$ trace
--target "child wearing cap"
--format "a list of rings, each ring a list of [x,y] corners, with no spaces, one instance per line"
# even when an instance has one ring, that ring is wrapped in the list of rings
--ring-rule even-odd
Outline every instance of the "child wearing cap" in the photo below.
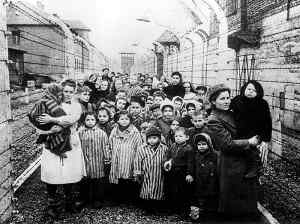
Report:
[[[95,111],[95,107],[91,102],[90,104],[90,99],[91,89],[87,86],[83,86],[77,89],[78,98],[78,102],[80,103],[82,110],[82,114],[78,122],[78,125],[79,127],[84,125],[84,118],[86,113],[90,112],[94,112]]]
[[[140,198],[143,200],[143,207],[147,213],[151,213],[155,212],[155,209],[162,208],[162,200],[164,200],[164,178],[162,168],[164,158],[166,153],[168,149],[167,146],[161,143],[161,131],[156,127],[152,126],[146,130],[146,144],[144,144],[138,148],[137,153],[134,164],[134,173],[136,181],[141,184]]]
[[[145,121],[145,115],[142,111],[142,110],[145,106],[145,103],[140,97],[136,96],[132,96],[130,101],[129,110],[130,115],[131,113],[132,119],[132,123],[140,132],[141,128],[141,124]]]
[[[162,131],[162,135],[166,138],[170,130],[170,126],[175,116],[174,115],[174,106],[171,104],[173,103],[165,102],[160,106],[160,108],[162,115],[161,117],[157,119],[154,125],[154,126],[158,127]]]
[[[214,150],[210,136],[204,133],[200,133],[195,135],[193,139],[193,146],[195,155],[194,169],[195,167],[194,177],[195,183],[195,188],[192,205],[198,208],[198,214],[194,214],[193,219],[197,219],[200,215],[200,218],[206,215],[210,215],[217,211],[218,203],[218,156],[216,151]]]

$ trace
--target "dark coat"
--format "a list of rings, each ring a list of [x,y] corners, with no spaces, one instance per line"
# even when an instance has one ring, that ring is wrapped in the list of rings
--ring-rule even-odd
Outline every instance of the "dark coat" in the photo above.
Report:
[[[250,138],[256,135],[259,135],[262,141],[269,142],[271,141],[272,125],[272,121],[269,106],[266,100],[257,97],[253,99],[250,99],[242,95],[238,95],[232,99],[231,104],[231,108],[233,112],[235,121],[237,125],[237,133],[239,138]]]
[[[245,179],[244,176],[246,172],[246,152],[250,147],[247,139],[236,140],[236,126],[231,111],[225,111],[213,110],[208,119],[207,126],[207,131],[211,138],[213,143],[214,149],[220,151],[220,176],[219,180],[220,184],[220,192],[219,211],[231,215],[239,215],[253,213],[257,213],[257,199],[258,183],[257,179]]]
[[[179,96],[183,98],[185,94],[185,89],[182,83],[177,84],[179,85],[172,85],[165,87],[163,91],[164,91],[164,92],[171,101],[175,96]]]

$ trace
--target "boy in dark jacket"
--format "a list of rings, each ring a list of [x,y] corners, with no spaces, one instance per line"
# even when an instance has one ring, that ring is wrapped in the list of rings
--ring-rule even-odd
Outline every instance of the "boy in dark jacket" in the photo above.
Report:
[[[206,113],[203,111],[197,111],[193,113],[191,121],[193,123],[193,127],[192,127],[188,129],[190,139],[191,143],[195,135],[200,133],[204,132],[205,127]]]
[[[145,121],[145,115],[142,111],[142,110],[145,106],[145,103],[140,97],[136,96],[132,96],[130,102],[129,108],[129,112],[132,117],[132,123],[140,132],[141,128],[141,124]]]
[[[194,190],[193,205],[199,208],[197,215],[191,218],[197,219],[199,215],[201,216],[210,214],[217,211],[218,199],[218,174],[217,170],[218,164],[218,155],[214,150],[210,136],[204,133],[200,133],[195,135],[193,139],[194,157],[195,155],[194,168]]]
[[[187,142],[189,138],[184,128],[180,127],[175,130],[175,142],[170,148],[167,152],[165,161],[164,165],[164,169],[166,172],[166,192],[167,198],[171,211],[177,213],[184,216],[186,215],[191,202],[191,194],[193,178],[193,164],[194,156],[192,147]]]
[[[264,93],[262,86],[256,81],[250,79],[241,89],[241,94],[232,99],[230,107],[231,106],[236,124],[237,130],[237,134],[240,139],[245,139],[257,135],[262,142],[262,145],[266,145],[271,140],[272,126],[272,121],[268,103],[267,101],[263,99]],[[258,148],[252,146],[251,150],[246,151],[247,170],[244,178],[252,178],[256,177],[259,173],[261,166],[262,166],[259,154]]]
[[[158,118],[154,124],[154,126],[159,127],[162,132],[163,137],[166,138],[167,138],[168,132],[169,134],[171,124],[174,118],[174,106],[171,104],[173,103],[164,102],[160,107],[162,113],[162,117]]]

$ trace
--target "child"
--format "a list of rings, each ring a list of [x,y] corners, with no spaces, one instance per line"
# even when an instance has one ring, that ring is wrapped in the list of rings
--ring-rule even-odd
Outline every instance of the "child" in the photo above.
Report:
[[[30,122],[36,127],[41,130],[41,134],[37,140],[37,144],[44,143],[46,148],[50,150],[53,153],[61,157],[61,159],[66,158],[66,152],[71,150],[70,141],[70,133],[71,133],[69,128],[63,128],[60,126],[52,123],[48,124],[41,124],[38,120],[41,115],[45,114],[49,114],[50,116],[57,117],[65,116],[66,114],[64,110],[60,106],[62,99],[62,88],[58,85],[54,84],[50,84],[47,88],[45,92],[44,97],[36,104],[34,106],[28,115]]]
[[[97,126],[97,119],[95,114],[89,112],[85,114],[84,121],[84,126],[79,131],[79,136],[84,157],[86,169],[86,173],[87,177],[82,180],[80,192],[82,201],[85,205],[87,203],[92,205],[93,207],[98,208],[101,206],[101,201],[103,200],[104,192],[104,184],[103,179],[105,175],[104,168],[105,163],[109,163],[110,159],[110,154],[109,149],[108,138],[105,132],[98,127]]]
[[[172,122],[170,128],[170,130],[166,138],[166,143],[168,147],[171,147],[175,142],[175,130],[179,127],[180,127],[181,118],[175,118]]]
[[[80,103],[82,110],[82,114],[78,122],[78,125],[79,127],[85,124],[84,123],[85,114],[89,112],[94,112],[95,107],[89,102],[90,98],[91,90],[88,86],[85,86],[78,88],[77,92],[78,94],[78,102]]]
[[[161,105],[161,103],[165,100],[166,96],[162,91],[157,91],[153,93],[153,99],[154,97],[153,101],[153,104],[157,104]]]
[[[131,98],[129,109],[129,113],[131,114],[132,118],[132,123],[139,131],[141,130],[140,127],[143,122],[144,122],[145,118],[144,113],[142,113],[142,111],[143,107],[144,109],[145,103],[140,97],[134,96]]]
[[[194,190],[193,205],[199,208],[198,213],[196,216],[210,215],[209,214],[217,211],[218,203],[218,175],[217,171],[218,163],[218,154],[214,151],[211,139],[208,135],[204,133],[200,133],[195,135],[193,139],[194,154],[195,158],[194,165],[195,169],[194,178]]]
[[[203,110],[201,111],[197,111],[192,114],[192,120],[193,127],[192,127],[189,129],[188,130],[190,138],[191,141],[197,133],[198,134],[204,132],[205,128],[206,120],[206,114]]]
[[[174,107],[171,103],[167,102],[166,102],[161,105],[160,109],[162,113],[162,117],[158,118],[154,125],[155,126],[157,126],[162,131],[162,135],[166,138],[170,130],[170,126],[175,116],[174,115]]]
[[[164,178],[162,168],[163,160],[168,149],[167,146],[161,143],[161,133],[159,129],[155,127],[150,127],[146,132],[146,136],[147,142],[143,145],[138,148],[137,155],[135,159],[134,167],[134,171],[135,177],[137,182],[141,184],[140,198],[143,199],[143,206],[147,213],[154,213],[156,209],[162,208],[162,200],[164,200]]]
[[[263,98],[264,92],[262,86],[256,81],[250,79],[241,89],[241,93],[237,96],[231,101],[231,108],[233,112],[237,128],[237,133],[238,137],[242,139],[249,138],[253,136],[257,135],[262,142],[262,145],[267,147],[267,142],[270,142],[271,138],[272,128],[272,121],[268,103]],[[247,164],[247,170],[245,174],[245,178],[253,178],[258,176],[261,166],[261,162],[259,154],[259,149],[253,146],[252,150],[248,151],[246,156]]]
[[[107,135],[108,136],[109,136],[113,128],[113,122],[111,122],[111,117],[109,109],[105,107],[100,107],[98,110],[97,116],[98,118],[98,127],[104,131]]]
[[[116,99],[115,104],[117,111],[119,111],[126,110],[129,104],[128,103],[126,98],[121,97],[121,98]]]
[[[141,126],[141,134],[143,142],[144,143],[146,143],[146,133],[149,128],[151,125],[151,123],[147,121],[145,121],[141,124],[140,128]]]
[[[116,192],[115,196],[117,196],[119,200],[124,201],[129,200],[133,200],[137,199],[137,195],[138,191],[137,186],[135,182],[133,182],[133,166],[136,153],[138,147],[142,145],[142,139],[140,133],[132,123],[132,119],[130,115],[127,111],[121,111],[116,114],[114,119],[117,124],[112,131],[109,138],[110,146],[112,150],[111,168],[109,178],[110,183],[116,184]]]
[[[193,181],[193,168],[194,160],[193,162],[194,155],[192,147],[188,143],[189,137],[186,131],[183,127],[180,127],[175,130],[175,142],[170,148],[167,152],[165,161],[164,165],[164,169],[167,173],[167,184],[166,189],[167,191],[168,201],[172,211],[184,216],[186,215],[191,202],[191,184]]]
[[[193,127],[192,118],[193,113],[196,111],[196,107],[195,103],[190,102],[188,103],[187,103],[185,107],[187,112],[185,116],[184,115],[181,121],[181,126],[185,128],[189,128]]]
[[[179,116],[179,118],[182,114],[182,110],[184,103],[184,102],[183,98],[179,97],[180,96],[175,96],[172,100],[173,106],[174,104],[175,116]]]
[[[170,100],[174,98],[176,96],[181,96],[179,97],[183,98],[185,94],[185,90],[183,84],[182,77],[181,73],[177,72],[173,72],[171,75],[172,82],[171,85],[168,86],[164,88],[164,92]]]
[[[155,120],[155,119],[159,119],[162,115],[160,108],[160,104],[152,104],[150,108],[149,107],[150,113],[150,119]]]

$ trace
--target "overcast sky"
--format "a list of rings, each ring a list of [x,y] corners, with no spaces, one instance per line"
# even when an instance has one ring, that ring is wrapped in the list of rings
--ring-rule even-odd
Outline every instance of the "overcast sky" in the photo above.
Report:
[[[116,58],[121,51],[129,51],[136,52],[141,54],[148,51],[144,48],[151,48],[151,44],[165,29],[153,23],[145,23],[136,21],[136,18],[143,17],[147,17],[160,24],[173,27],[176,31],[183,32],[192,25],[192,21],[178,0],[80,0],[40,0],[45,6],[45,10],[49,13],[57,13],[62,19],[79,19],[91,29],[90,40],[102,51],[108,56]],[[139,48],[130,46],[134,43],[139,43]],[[26,0],[32,4],[36,4],[36,0]]]

